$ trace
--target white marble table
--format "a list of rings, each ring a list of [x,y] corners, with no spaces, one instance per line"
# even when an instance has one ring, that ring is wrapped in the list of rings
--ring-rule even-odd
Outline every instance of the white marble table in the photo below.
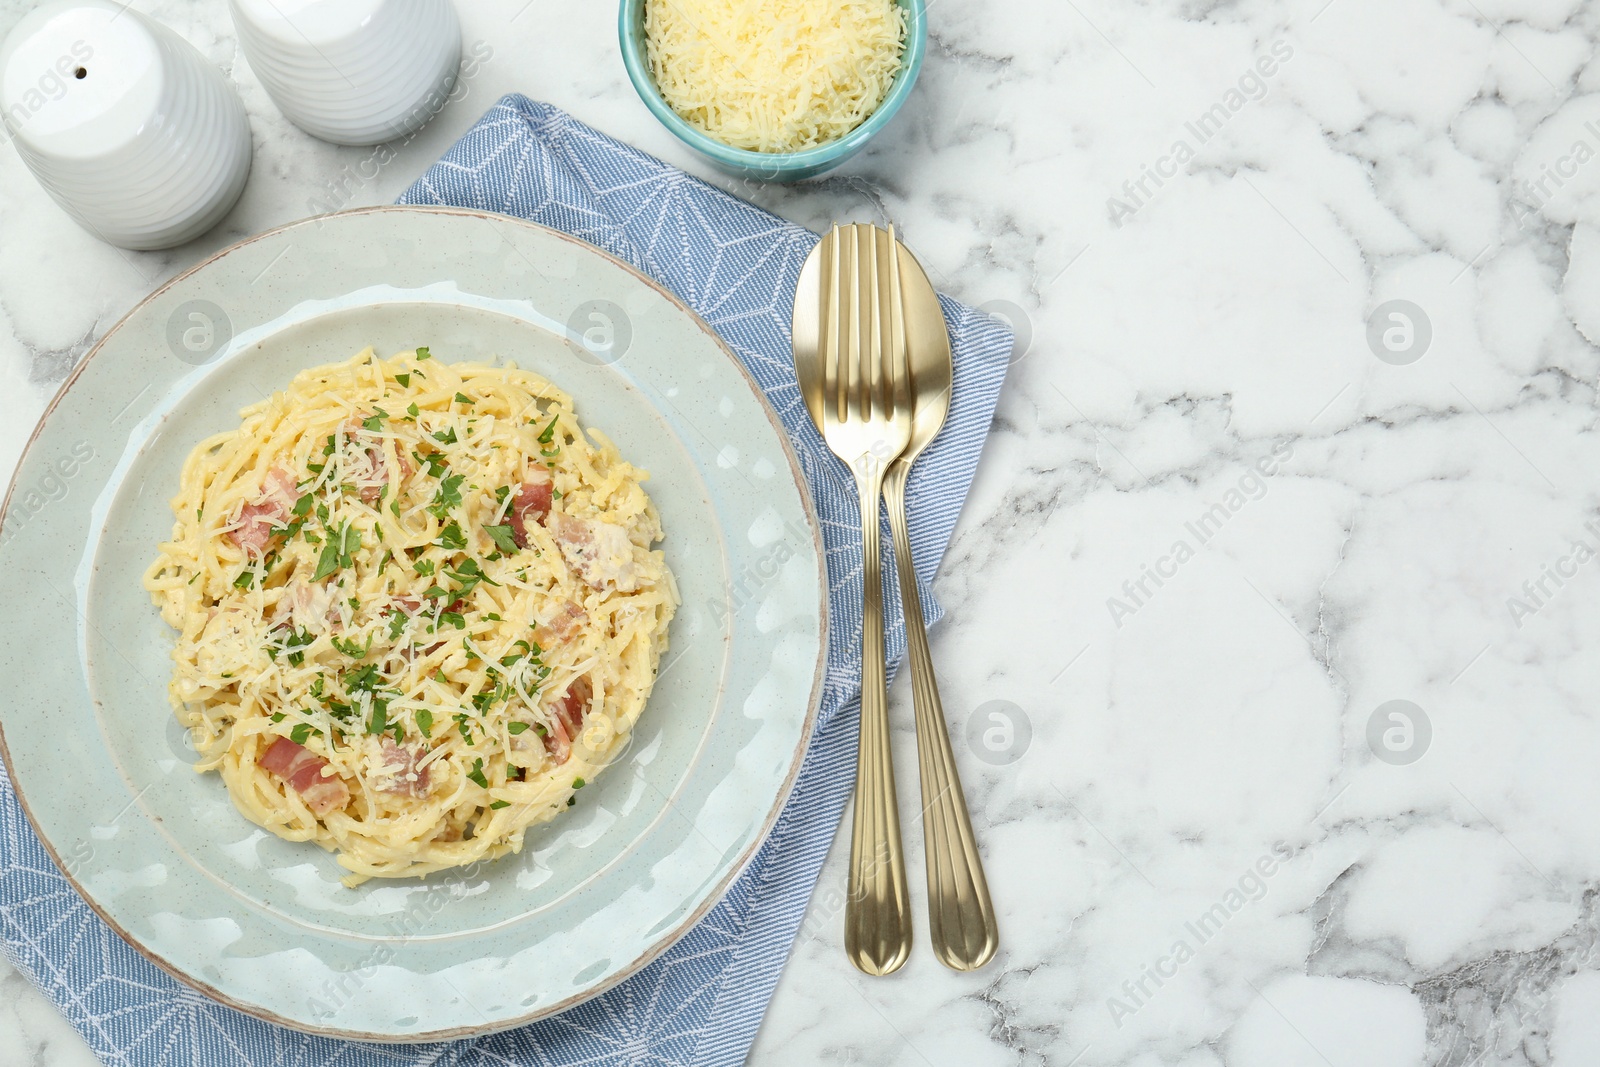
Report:
[[[1600,352],[1600,6],[1568,0],[1262,0],[1242,4],[933,0],[931,50],[917,94],[869,155],[814,186],[737,190],[813,228],[846,217],[894,220],[947,293],[1018,316],[1025,344],[937,592],[951,611],[933,641],[956,731],[986,702],[1009,701],[1031,727],[957,748],[1002,920],[1000,958],[969,977],[942,970],[923,941],[899,975],[867,981],[846,964],[835,909],[845,858],[837,847],[751,1058],[758,1063],[1335,1067],[1600,1063],[1600,861],[1599,568]],[[0,154],[0,466],[8,471],[48,397],[91,343],[152,287],[220,246],[316,209],[390,201],[501,93],[519,89],[699,173],[635,98],[616,55],[613,5],[514,0],[462,2],[467,41],[493,50],[458,101],[413,142],[376,153],[315,143],[280,118],[239,56],[221,0],[137,0],[230,71],[249,105],[258,155],[244,202],[212,236],[169,254],[121,254],[82,233],[41,193],[10,148]],[[63,1067],[93,1060],[52,1009],[0,963],[0,1063]],[[914,812],[914,746],[905,686],[895,693],[903,805]],[[922,908],[920,831],[907,826],[915,906]],[[0,0],[1,31],[27,4]]]

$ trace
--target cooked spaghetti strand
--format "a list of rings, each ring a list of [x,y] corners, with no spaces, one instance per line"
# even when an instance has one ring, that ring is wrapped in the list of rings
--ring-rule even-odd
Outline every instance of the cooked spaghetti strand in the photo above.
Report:
[[[648,474],[624,461],[603,435],[579,427],[570,398],[543,378],[518,368],[442,362],[423,348],[381,360],[370,348],[346,362],[305,370],[281,393],[242,411],[240,428],[200,442],[182,469],[173,533],[145,575],[145,585],[177,636],[169,699],[200,754],[197,771],[219,771],[236,806],[249,820],[291,841],[312,841],[337,854],[351,886],[372,877],[416,876],[520,851],[527,828],[559,815],[622,748],[649,696],[679,595],[656,542],[662,535],[658,514],[641,486]]]

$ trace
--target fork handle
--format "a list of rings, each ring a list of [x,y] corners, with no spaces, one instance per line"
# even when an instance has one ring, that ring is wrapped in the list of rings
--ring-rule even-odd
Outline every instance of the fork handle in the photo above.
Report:
[[[860,498],[863,540],[862,692],[856,790],[845,919],[846,952],[856,968],[868,974],[881,975],[896,971],[908,957],[912,940],[909,902],[891,752],[887,702],[881,578],[879,502],[885,471],[881,460],[867,452],[852,465]]]
[[[996,918],[953,755],[929,649],[912,556],[905,507],[905,488],[911,464],[903,457],[891,466],[884,487],[892,532],[912,676],[920,776],[928,886],[930,936],[936,956],[947,966],[960,971],[974,970],[991,960],[999,944]]]

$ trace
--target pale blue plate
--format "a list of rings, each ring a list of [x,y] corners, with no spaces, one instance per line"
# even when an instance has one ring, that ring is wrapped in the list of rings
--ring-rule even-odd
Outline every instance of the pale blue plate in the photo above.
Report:
[[[653,282],[581,241],[518,220],[462,210],[377,208],[302,222],[252,238],[169,283],[118,324],[78,367],[35,434],[7,498],[0,544],[0,590],[15,610],[0,619],[0,748],[33,826],[91,906],[144,955],[201,991],[256,1016],[308,1031],[367,1040],[435,1040],[509,1027],[561,1010],[621,980],[666,948],[715,903],[766,835],[790,789],[814,720],[825,646],[825,582],[817,523],[793,452],[753,381],[706,325]],[[443,360],[515,359],[573,394],[581,421],[611,435],[625,457],[652,473],[647,485],[668,533],[662,545],[684,599],[656,687],[629,748],[562,819],[530,831],[523,853],[474,870],[345,888],[331,854],[266,834],[237,814],[216,775],[200,776],[165,696],[173,637],[141,588],[141,573],[173,523],[168,505],[183,458],[203,436],[237,425],[237,410],[283,387],[300,368],[344,359],[369,344],[387,354],[424,343]]]

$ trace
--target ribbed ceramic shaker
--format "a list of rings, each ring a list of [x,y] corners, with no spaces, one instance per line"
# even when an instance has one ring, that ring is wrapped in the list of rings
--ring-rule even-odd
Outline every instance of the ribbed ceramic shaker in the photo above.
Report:
[[[43,187],[83,227],[112,244],[131,249],[155,249],[179,245],[208,231],[228,213],[245,187],[252,157],[251,134],[243,105],[230,82],[193,47],[164,26],[112,0],[52,0],[26,14],[0,46],[0,116],[6,134]]]
[[[443,107],[458,74],[462,40],[460,24],[451,0],[229,0],[235,26],[248,63],[283,114],[312,136],[339,144],[370,145],[392,140],[419,129]]]

